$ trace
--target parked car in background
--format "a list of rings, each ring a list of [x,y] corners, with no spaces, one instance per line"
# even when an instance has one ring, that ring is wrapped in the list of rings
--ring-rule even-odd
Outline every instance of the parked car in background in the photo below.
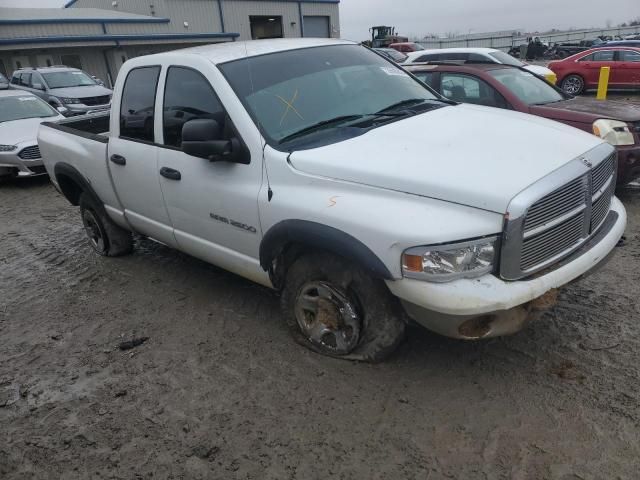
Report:
[[[593,39],[589,39],[576,42],[555,43],[549,50],[547,54],[550,58],[563,59],[577,53],[580,53],[604,44],[606,42],[600,38]]]
[[[0,90],[5,90],[9,88],[9,82],[7,78],[3,75],[0,72]]]
[[[404,53],[415,52],[425,50],[422,46],[416,43],[412,42],[405,42],[401,43],[394,43],[389,45],[388,47]]]
[[[500,50],[488,48],[449,48],[451,49],[428,50],[408,54],[408,59],[403,63],[407,64],[440,61],[459,61],[467,63],[487,63],[502,64],[525,68],[531,72],[544,78],[552,84],[556,84],[556,74],[551,70],[543,66],[527,64]]]
[[[640,178],[640,108],[621,101],[600,101],[590,98],[570,96],[524,69],[502,65],[433,65],[405,66],[405,68],[444,96],[455,101],[482,105],[512,110],[539,116],[558,121],[597,135],[616,147],[618,154],[618,185],[626,184]]]
[[[373,50],[398,64],[402,63],[407,60],[407,55],[395,49],[389,48],[374,48]]]
[[[65,118],[50,105],[31,93],[13,90],[2,90],[0,94],[0,177],[28,176],[46,173],[36,139],[38,128],[43,121],[57,121]]]
[[[623,41],[610,41],[603,44],[598,47],[599,48],[616,47],[631,47],[640,48],[640,40],[625,40]]]
[[[14,71],[11,81],[11,88],[28,91],[40,97],[53,106],[67,109],[65,113],[70,116],[109,110],[110,106],[112,91],[100,85],[89,75],[81,70],[62,66],[57,67],[27,68]]]
[[[572,95],[578,95],[587,90],[597,89],[601,68],[607,66],[611,68],[609,82],[609,88],[613,90],[626,90],[640,89],[640,48],[624,47],[604,47],[585,51],[562,60],[550,62],[549,67],[558,75],[558,83],[565,92]]]
[[[608,258],[624,232],[627,213],[614,194],[615,149],[597,137],[546,119],[447,100],[392,63],[363,46],[341,40],[304,38],[225,43],[134,58],[124,63],[117,78],[112,112],[43,124],[37,138],[54,185],[78,208],[91,245],[98,254],[111,257],[132,251],[132,230],[281,292],[283,318],[297,341],[315,351],[340,358],[378,361],[391,353],[404,337],[406,316],[441,334],[471,340],[515,333],[553,303],[554,291],[595,268]],[[149,107],[151,122],[127,122],[128,116]]]

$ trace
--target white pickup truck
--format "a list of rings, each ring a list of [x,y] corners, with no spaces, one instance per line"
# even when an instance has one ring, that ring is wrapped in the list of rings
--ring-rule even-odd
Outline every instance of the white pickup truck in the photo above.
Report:
[[[544,119],[498,109],[456,104],[440,97],[409,74],[365,47],[339,40],[300,39],[241,42],[194,48],[128,60],[118,76],[110,117],[97,115],[42,124],[38,139],[47,170],[60,193],[77,206],[94,250],[109,257],[131,252],[133,231],[281,292],[284,317],[297,340],[315,351],[338,357],[374,361],[383,359],[401,342],[409,318],[440,334],[468,340],[515,333],[551,301],[554,290],[584,275],[606,259],[625,232],[626,212],[614,193],[616,166],[614,149],[593,135]]]

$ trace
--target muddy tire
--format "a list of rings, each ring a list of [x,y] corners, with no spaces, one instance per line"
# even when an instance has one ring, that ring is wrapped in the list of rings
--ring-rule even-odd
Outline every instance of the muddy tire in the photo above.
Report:
[[[79,200],[80,211],[83,224],[90,244],[94,251],[100,255],[112,257],[125,255],[131,253],[133,246],[133,241],[131,233],[123,229],[114,223],[106,214],[101,206],[96,204],[92,197],[86,193],[82,193]]]
[[[296,341],[304,346],[322,354],[338,358],[371,362],[380,362],[395,350],[404,337],[406,321],[405,317],[397,299],[391,295],[386,286],[381,280],[373,279],[362,270],[339,257],[324,253],[314,253],[299,257],[288,270],[281,299],[281,306],[286,323]]]
[[[572,95],[579,95],[584,92],[585,86],[585,82],[583,78],[579,75],[568,75],[562,82],[562,90],[566,93]]]

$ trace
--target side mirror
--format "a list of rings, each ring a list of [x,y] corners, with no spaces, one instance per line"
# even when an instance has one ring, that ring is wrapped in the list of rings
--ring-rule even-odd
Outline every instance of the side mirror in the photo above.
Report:
[[[212,119],[194,119],[185,123],[182,128],[182,148],[183,152],[189,155],[213,161],[224,161],[240,163],[248,163],[243,146],[238,139],[234,137],[229,140],[224,140],[223,129],[217,121]]]
[[[58,112],[64,115],[68,112],[68,109],[65,107],[61,106],[57,106],[56,109]]]
[[[39,90],[40,90],[44,91],[45,89],[42,83],[34,83],[32,86],[32,88]]]

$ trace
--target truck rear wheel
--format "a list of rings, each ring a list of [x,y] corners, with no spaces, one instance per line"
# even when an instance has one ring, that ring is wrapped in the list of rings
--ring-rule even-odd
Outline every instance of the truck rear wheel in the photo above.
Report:
[[[405,325],[404,315],[396,298],[391,295],[382,281],[372,278],[359,268],[340,258],[329,254],[317,253],[303,256],[296,260],[288,270],[281,300],[284,318],[295,340],[299,343],[321,354],[339,358],[372,362],[382,361],[395,350],[404,337]]]
[[[96,203],[90,195],[82,193],[79,199],[79,203],[82,221],[91,246],[96,253],[103,256],[121,256],[131,253],[133,246],[133,241],[131,233],[116,225]]]

